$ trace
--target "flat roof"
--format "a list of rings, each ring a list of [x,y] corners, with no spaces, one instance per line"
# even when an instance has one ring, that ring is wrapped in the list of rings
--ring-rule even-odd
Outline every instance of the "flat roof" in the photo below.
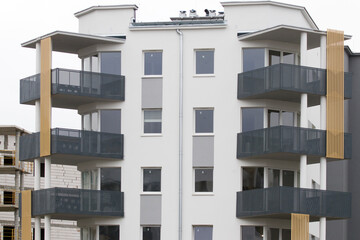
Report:
[[[51,37],[52,41],[52,45],[53,51],[77,54],[80,49],[91,46],[97,44],[121,44],[125,42],[125,39],[122,38],[93,35],[80,33],[69,32],[63,31],[55,31],[39,37],[21,44],[22,47],[32,48],[36,48],[36,43],[40,42],[41,40],[46,38]]]
[[[77,18],[92,12],[96,10],[105,10],[128,9],[132,9],[137,10],[138,8],[138,6],[134,4],[125,4],[123,5],[103,5],[93,6],[80,11],[74,14]]]
[[[16,135],[16,132],[24,133],[28,134],[32,133],[22,128],[15,125],[0,125],[0,135]]]
[[[291,43],[300,44],[300,36],[302,32],[308,32],[308,49],[312,49],[320,46],[320,36],[326,36],[327,32],[318,30],[303,28],[285,25],[279,25],[274,27],[273,27],[253,32],[249,33],[245,33],[240,35],[238,34],[238,39],[241,41],[267,40],[270,40]],[[344,40],[352,39],[350,35],[344,35]]]

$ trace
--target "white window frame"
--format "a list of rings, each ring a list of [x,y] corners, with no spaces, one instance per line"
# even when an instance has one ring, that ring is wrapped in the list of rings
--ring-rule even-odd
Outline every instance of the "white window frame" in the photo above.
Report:
[[[215,108],[211,107],[205,107],[203,108],[193,108],[193,136],[214,136],[215,134]],[[212,110],[213,112],[213,132],[209,133],[197,133],[196,130],[196,111],[198,111],[199,110]]]
[[[214,167],[193,167],[193,179],[192,183],[193,187],[193,195],[208,196],[213,196],[214,194]],[[202,169],[212,169],[213,171],[213,180],[212,178],[213,186],[213,190],[210,192],[196,192],[195,186],[196,184],[196,179],[195,170],[200,170]]]
[[[161,108],[143,108],[142,111],[142,136],[162,136],[163,132],[163,109]],[[145,111],[157,111],[155,110],[160,110],[161,112],[161,132],[159,133],[145,133]]]
[[[141,225],[141,230],[140,228],[141,236],[141,240],[143,240],[143,229],[149,227],[159,227],[160,229],[160,240],[162,235],[162,233],[161,235],[162,229],[161,225]]]
[[[161,49],[151,49],[147,50],[143,50],[142,53],[142,78],[162,78],[164,74],[164,51]],[[162,72],[160,75],[146,75],[145,72],[145,53],[149,53],[152,52],[161,52],[162,56],[162,60],[161,64]]]
[[[150,166],[152,167],[141,167],[141,175],[140,173],[141,179],[141,195],[161,195],[163,190],[162,181],[163,183],[163,174],[162,167]],[[148,169],[159,170],[160,170],[160,191],[144,191],[144,170],[150,170]]]
[[[193,77],[214,77],[216,72],[215,71],[216,67],[215,54],[215,48],[196,48],[194,49],[193,66]],[[214,61],[213,66],[214,64],[213,73],[198,74],[196,71],[196,65],[197,61],[196,52],[198,52],[199,51],[213,51],[214,57]]]
[[[192,236],[193,234],[192,238],[193,240],[197,240],[195,238],[195,228],[198,227],[211,227],[212,229],[212,239],[214,240],[214,226],[210,224],[208,225],[201,225],[201,224],[199,225],[195,224],[197,225],[192,225]]]

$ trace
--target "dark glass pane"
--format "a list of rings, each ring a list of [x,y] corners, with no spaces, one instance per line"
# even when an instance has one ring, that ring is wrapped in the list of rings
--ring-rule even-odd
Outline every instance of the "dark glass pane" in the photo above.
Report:
[[[269,66],[277,64],[281,63],[280,62],[280,53],[279,51],[275,51],[269,50]]]
[[[161,190],[161,169],[144,169],[143,172],[143,191],[146,192],[151,191],[160,192]]]
[[[144,133],[161,133],[162,127],[162,110],[144,110]]]
[[[196,74],[213,74],[214,72],[214,51],[212,50],[203,50],[199,51],[200,50],[196,51]]]
[[[242,239],[251,240],[262,240],[263,238],[263,227],[261,226],[243,226],[241,227],[242,235]]]
[[[292,187],[294,187],[295,186],[294,181],[294,171],[291,171],[283,170],[283,186]]]
[[[287,126],[294,126],[294,113],[292,112],[282,112],[282,125]]]
[[[213,133],[213,110],[197,110],[195,111],[196,117],[195,132],[198,133]]]
[[[100,113],[101,118],[100,122],[101,126],[101,132],[114,133],[121,133],[121,110],[101,110]]]
[[[291,230],[289,229],[282,229],[282,240],[291,240]]]
[[[261,48],[253,48],[251,49],[243,49],[243,72],[250,71],[256,69],[261,68],[265,66],[265,49]]]
[[[213,190],[213,169],[195,169],[195,192],[212,192]]]
[[[121,191],[121,168],[101,168],[101,190],[114,191]]]
[[[264,178],[264,168],[248,167],[244,168],[243,169],[243,190],[259,189],[263,188]]]
[[[99,226],[99,240],[119,240],[119,226]]]
[[[243,108],[242,111],[242,132],[250,131],[264,128],[264,109],[262,108]]]
[[[121,75],[121,52],[103,52],[99,55],[101,56],[101,73],[105,73],[112,74]]]
[[[213,239],[212,236],[213,227],[211,226],[196,226],[198,227],[194,227],[194,240],[211,240]]]
[[[147,75],[162,75],[162,52],[145,52],[144,55],[144,74]]]
[[[143,227],[143,240],[160,240],[160,229],[161,231],[160,227]]]
[[[283,55],[283,61],[281,62],[288,64],[295,64],[295,54],[293,53],[288,53],[284,52]]]
[[[279,240],[279,234],[280,236],[279,232],[279,229],[271,228],[270,227],[268,238],[268,240]]]
[[[280,186],[280,170],[273,169],[269,169],[268,172],[268,185],[269,187],[273,187]]]
[[[280,115],[279,111],[272,110],[268,110],[268,127],[270,127],[279,126],[280,124]]]

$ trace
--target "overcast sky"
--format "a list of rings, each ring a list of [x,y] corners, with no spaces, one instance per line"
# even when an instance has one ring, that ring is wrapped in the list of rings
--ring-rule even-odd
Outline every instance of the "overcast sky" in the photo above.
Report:
[[[35,50],[21,47],[19,44],[56,30],[60,30],[77,32],[78,28],[77,18],[74,17],[74,13],[94,5],[113,5],[133,3],[138,4],[137,21],[161,21],[168,20],[172,16],[178,16],[178,10],[196,9],[202,15],[205,8],[220,11],[224,10],[217,0],[184,0],[180,1],[164,0],[88,0],[9,0],[1,2],[0,13],[1,40],[0,48],[4,56],[0,60],[1,71],[0,82],[0,125],[17,125],[34,132],[34,106],[19,105],[19,80],[35,74]],[[328,28],[344,30],[346,34],[353,36],[352,40],[345,42],[355,52],[360,52],[360,16],[359,12],[360,6],[360,1],[356,0],[283,0],[282,2],[306,7],[315,22],[322,31]],[[80,128],[80,119],[76,111],[53,109],[53,127]],[[53,67],[80,69],[80,62],[75,55],[54,53],[53,58]]]

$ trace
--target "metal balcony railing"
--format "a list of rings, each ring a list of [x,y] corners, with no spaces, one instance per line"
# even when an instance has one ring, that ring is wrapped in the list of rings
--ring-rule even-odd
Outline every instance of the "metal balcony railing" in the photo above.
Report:
[[[238,218],[259,217],[273,216],[274,218],[294,213],[309,214],[312,219],[314,220],[320,217],[326,217],[329,219],[342,219],[351,217],[351,193],[322,190],[287,187],[273,187],[271,188],[257,189],[237,192],[237,200],[236,215]]]
[[[45,189],[34,191],[32,193],[32,216],[42,216],[51,214],[52,218],[63,219],[77,219],[87,217],[124,217],[124,193],[117,191],[88,190],[82,189],[60,188],[51,188],[49,189]]]
[[[51,129],[51,154],[58,154],[82,156],[91,157],[106,158],[123,159],[123,149],[124,139],[123,134],[116,134],[112,133],[77,130],[59,128]],[[34,134],[25,135],[20,137],[20,160],[31,160],[40,156],[40,133],[32,133]],[[63,161],[67,161],[66,156]]]

